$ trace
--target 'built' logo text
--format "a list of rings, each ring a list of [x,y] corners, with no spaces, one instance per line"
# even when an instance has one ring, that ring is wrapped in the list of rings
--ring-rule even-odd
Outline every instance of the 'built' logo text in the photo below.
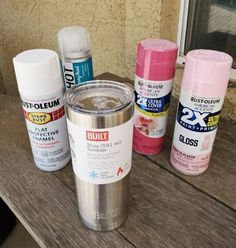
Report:
[[[108,141],[109,139],[109,133],[108,131],[104,131],[98,132],[100,131],[88,131],[87,129],[86,134],[86,139],[90,141]]]

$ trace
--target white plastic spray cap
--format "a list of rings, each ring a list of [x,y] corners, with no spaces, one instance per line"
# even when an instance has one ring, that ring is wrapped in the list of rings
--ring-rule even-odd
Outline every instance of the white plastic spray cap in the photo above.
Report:
[[[13,60],[14,67],[19,91],[21,95],[28,96],[43,96],[52,94],[62,89],[63,83],[59,61],[57,53],[51,50],[45,49],[34,49],[32,50],[28,50],[21,53],[14,57]]]
[[[57,35],[58,39],[58,44],[60,55],[65,58],[74,59],[84,57],[89,55],[90,53],[90,49],[89,34],[85,28],[80,26],[69,26],[71,27],[66,27],[60,30]]]

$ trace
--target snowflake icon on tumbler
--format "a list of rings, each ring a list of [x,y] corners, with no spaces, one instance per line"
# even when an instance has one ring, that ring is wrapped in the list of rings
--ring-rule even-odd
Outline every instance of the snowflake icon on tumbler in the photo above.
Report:
[[[97,173],[94,171],[90,171],[89,173],[89,177],[93,178],[91,179],[96,179],[98,177],[98,173]]]

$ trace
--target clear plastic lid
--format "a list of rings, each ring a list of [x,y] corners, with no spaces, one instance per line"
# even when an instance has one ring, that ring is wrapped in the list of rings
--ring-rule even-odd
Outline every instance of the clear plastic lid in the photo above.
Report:
[[[90,81],[84,84],[76,86],[67,91],[65,95],[66,106],[72,109],[77,112],[94,115],[108,115],[121,110],[133,104],[134,100],[134,96],[132,88],[124,84],[112,81],[102,80],[93,80],[95,81]]]
[[[70,26],[64,28],[59,31],[57,36],[58,38],[58,44],[60,55],[65,58],[70,58],[74,59],[84,57],[90,55],[90,45],[89,34],[85,28],[81,26]]]

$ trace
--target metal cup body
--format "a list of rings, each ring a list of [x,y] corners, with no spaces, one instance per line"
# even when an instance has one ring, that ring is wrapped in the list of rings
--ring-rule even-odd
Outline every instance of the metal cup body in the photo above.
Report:
[[[88,227],[93,230],[100,231],[107,231],[115,229],[121,225],[125,222],[128,216],[129,194],[129,174],[120,181],[108,184],[93,184],[86,182],[75,175],[76,189],[80,215],[83,223]]]
[[[129,194],[129,185],[130,171],[125,177],[118,181],[112,183],[102,184],[93,184],[82,179],[75,174],[75,179],[79,210],[82,221],[85,225],[91,229],[98,231],[107,231],[115,229],[125,222],[128,216]],[[123,110],[106,115],[88,115],[74,111],[73,109],[67,107],[66,110],[68,120],[76,125],[90,129],[102,129],[115,127],[124,124],[132,118],[133,120],[134,105],[131,104]],[[133,155],[130,151],[130,157]],[[133,130],[129,131],[133,133]]]

